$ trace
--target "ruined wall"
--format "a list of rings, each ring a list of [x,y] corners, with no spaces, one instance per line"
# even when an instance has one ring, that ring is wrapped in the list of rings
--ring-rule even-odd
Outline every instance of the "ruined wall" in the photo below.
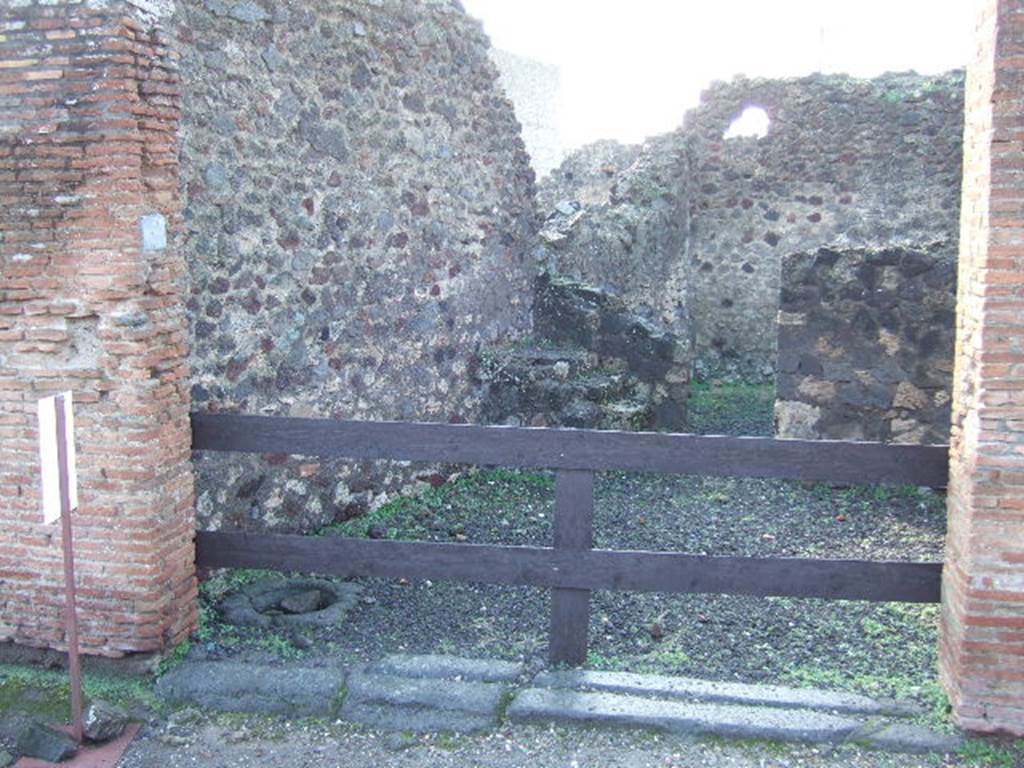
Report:
[[[813,439],[820,438],[942,444],[948,441],[955,330],[957,253],[947,241],[927,248],[829,249],[790,255],[783,260],[784,281],[779,312],[779,347],[776,412],[777,433],[780,437]]]
[[[536,282],[533,343],[488,350],[482,376],[486,386],[483,415],[486,421],[505,424],[625,430],[684,430],[690,378],[689,346],[670,334],[656,328],[631,312],[621,299],[590,287],[543,275]]]
[[[598,142],[573,153],[543,181],[538,196],[539,209],[547,216],[541,230],[537,258],[539,268],[571,280],[586,283],[621,298],[633,312],[662,329],[674,333],[688,352],[690,347],[688,238],[690,225],[690,162],[685,137],[675,133],[655,138],[641,146],[624,146],[612,141]]]
[[[701,379],[720,376],[770,380],[775,371],[776,329],[782,255],[832,245],[844,248],[906,243],[957,242],[963,95],[963,73],[955,72],[939,76],[887,75],[871,80],[819,75],[787,80],[740,79],[711,86],[679,130],[631,148],[605,141],[577,151],[542,183],[539,198],[550,235],[542,260],[556,273],[591,282],[622,297],[632,307],[676,335],[695,337],[695,372]],[[748,105],[764,108],[770,121],[767,137],[722,137]]]
[[[844,248],[941,241],[957,242],[963,117],[963,74],[958,72],[940,76],[887,75],[870,80],[818,75],[792,80],[737,80],[713,85],[703,96],[701,106],[687,115],[684,128],[693,138],[692,320],[696,336],[698,376],[740,375],[749,378],[772,376],[776,351],[775,318],[780,287],[780,257],[832,244]],[[763,107],[771,121],[767,137],[722,139],[730,124],[748,106]]]
[[[511,105],[502,95],[483,32],[454,2],[323,0],[298,2],[181,0],[176,16],[185,86],[182,164],[185,204],[184,248],[191,275],[193,397],[197,408],[326,417],[475,422],[479,406],[478,364],[482,346],[512,340],[529,329],[532,267],[527,255],[534,232],[533,178]],[[350,514],[409,479],[409,471],[381,465],[353,466],[284,457],[257,458],[199,456],[198,510],[201,526],[259,525],[279,529],[308,529]]]

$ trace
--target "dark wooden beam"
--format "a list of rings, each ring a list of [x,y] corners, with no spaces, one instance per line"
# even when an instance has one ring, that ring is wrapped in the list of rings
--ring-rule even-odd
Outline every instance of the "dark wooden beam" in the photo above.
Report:
[[[554,524],[554,545],[556,550],[574,552],[590,550],[593,546],[594,476],[591,472],[575,470],[559,470],[556,475],[556,504]],[[552,664],[582,665],[587,658],[590,609],[590,590],[570,588],[556,588],[552,591],[549,639],[549,659]]]
[[[706,593],[920,603],[940,602],[941,562],[920,563],[782,558],[713,557],[661,552],[591,550],[573,551],[544,548],[397,541],[204,531],[197,534],[197,566],[211,568],[238,567],[331,574],[342,576],[446,580],[591,590],[618,590],[675,593]]]
[[[947,447],[827,441],[780,440],[767,438],[704,436],[678,434],[390,422],[374,422],[226,414],[192,414],[194,450],[289,454],[356,459],[385,459],[547,469],[614,470],[705,475],[785,478],[846,483],[902,483],[943,488],[947,481]]]

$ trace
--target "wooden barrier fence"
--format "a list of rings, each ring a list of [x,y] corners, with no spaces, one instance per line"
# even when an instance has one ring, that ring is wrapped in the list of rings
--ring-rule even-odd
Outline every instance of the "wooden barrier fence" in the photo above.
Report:
[[[226,414],[192,414],[193,450],[288,454],[355,459],[376,459],[556,470],[554,547],[459,544],[208,531],[197,532],[197,565],[209,568],[238,567],[323,573],[352,577],[395,577],[539,586],[553,589],[548,652],[552,663],[580,664],[586,659],[590,592],[597,589],[678,593],[707,593],[902,602],[939,602],[942,563],[704,556],[679,553],[593,549],[594,472],[612,470],[721,476],[783,478],[844,483],[895,483],[944,488],[947,477],[947,447],[928,446],[514,427],[330,420]]]

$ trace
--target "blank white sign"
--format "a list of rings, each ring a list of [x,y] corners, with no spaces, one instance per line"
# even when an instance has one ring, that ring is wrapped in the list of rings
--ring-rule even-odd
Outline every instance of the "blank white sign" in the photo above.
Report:
[[[56,431],[57,395],[39,400],[38,405],[40,452],[42,475],[42,494],[44,523],[50,524],[60,519],[61,507],[58,456],[57,452],[58,436]],[[71,511],[78,507],[76,460],[71,392],[64,392],[63,399],[65,422],[65,433],[60,437],[66,447],[68,463],[68,482]]]

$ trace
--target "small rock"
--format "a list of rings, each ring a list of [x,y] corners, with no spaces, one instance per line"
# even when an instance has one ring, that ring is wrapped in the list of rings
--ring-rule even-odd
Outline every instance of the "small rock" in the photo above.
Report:
[[[263,8],[250,0],[233,5],[229,13],[230,17],[238,21],[245,23],[255,23],[268,20],[270,16]]]
[[[279,604],[281,609],[287,613],[296,614],[310,613],[320,609],[322,597],[319,590],[312,589],[289,595],[282,599]]]
[[[387,530],[385,526],[376,522],[368,528],[368,536],[372,539],[384,539],[387,535]]]
[[[69,759],[78,751],[78,745],[72,737],[60,731],[40,723],[32,723],[22,732],[17,741],[16,753],[22,756],[36,758],[50,762],[56,763]]]
[[[14,763],[14,757],[10,753],[4,750],[0,749],[0,768],[6,768]]]
[[[578,204],[572,201],[561,201],[554,207],[559,214],[566,216],[571,216],[579,209]]]
[[[261,52],[261,57],[269,71],[276,71],[285,65],[286,61],[284,57],[276,46],[271,43]]]
[[[648,630],[652,639],[657,640],[661,640],[665,635],[665,631],[661,623],[655,622],[650,625]]]
[[[314,644],[310,639],[300,634],[296,634],[290,640],[291,644],[296,648],[300,650],[308,650],[312,648]]]
[[[414,735],[407,733],[389,733],[384,738],[384,744],[387,749],[391,751],[399,751],[413,747],[417,745],[418,741]]]
[[[97,700],[90,703],[84,712],[84,736],[92,742],[104,742],[120,737],[128,723],[129,716],[122,708],[101,700]]]
[[[191,744],[190,739],[182,735],[170,733],[161,735],[157,738],[160,742],[168,746],[176,747],[181,746],[185,746]]]

